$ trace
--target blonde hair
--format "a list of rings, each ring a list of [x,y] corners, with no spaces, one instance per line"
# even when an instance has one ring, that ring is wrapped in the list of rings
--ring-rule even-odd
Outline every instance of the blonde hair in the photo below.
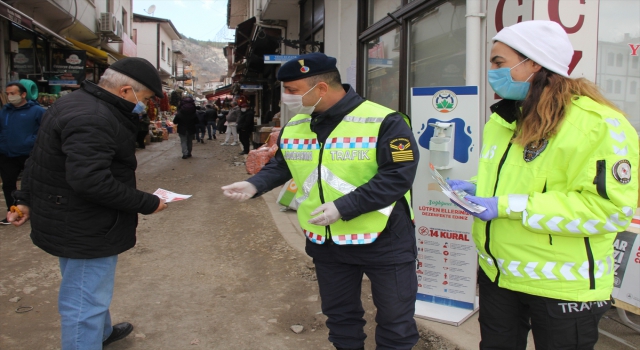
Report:
[[[543,68],[534,76],[527,98],[522,102],[522,112],[516,124],[516,133],[512,142],[524,146],[542,139],[548,139],[556,134],[564,118],[567,106],[571,104],[571,100],[579,96],[586,96],[598,103],[609,107],[623,114],[623,112],[603,95],[597,85],[584,78],[567,78]]]

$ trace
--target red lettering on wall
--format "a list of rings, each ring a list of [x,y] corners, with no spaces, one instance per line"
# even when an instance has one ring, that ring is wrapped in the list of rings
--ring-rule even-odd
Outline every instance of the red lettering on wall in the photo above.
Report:
[[[568,74],[570,75],[571,73],[577,65],[578,63],[581,59],[583,55],[583,52],[574,50],[574,54],[571,61],[569,65]]]
[[[495,24],[496,32],[500,32],[504,27],[503,15],[504,13],[504,8],[506,1],[507,0],[500,0],[497,6],[496,11],[495,20]],[[522,22],[522,15],[520,15],[519,17],[518,15],[517,23]],[[523,4],[523,0],[518,0],[518,6],[522,6]]]
[[[638,56],[638,49],[640,48],[640,44],[635,45],[633,44],[628,44],[630,47],[632,51],[631,55],[634,56]]]
[[[568,27],[563,24],[560,18],[559,10],[559,6],[560,0],[549,0],[548,5],[548,11],[550,20],[554,21],[561,25],[567,34],[572,34],[578,32],[584,24],[584,15],[582,14],[580,15],[577,23],[572,27]],[[580,4],[584,5],[587,0],[580,0]]]

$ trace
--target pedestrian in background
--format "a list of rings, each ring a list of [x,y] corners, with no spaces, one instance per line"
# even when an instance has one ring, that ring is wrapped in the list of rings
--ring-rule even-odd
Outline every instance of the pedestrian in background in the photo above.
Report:
[[[244,103],[239,107],[241,112],[237,124],[237,130],[239,137],[239,139],[244,149],[239,154],[248,154],[250,150],[250,141],[254,126],[254,111],[249,108],[248,104]]]
[[[217,128],[219,133],[221,134],[225,134],[227,129],[226,122],[226,117],[229,113],[228,108],[224,107],[219,110],[218,115]]]
[[[207,123],[205,113],[201,106],[197,106],[196,109],[196,116],[198,121],[196,125],[196,138],[197,142],[205,144],[204,143],[204,138],[206,131],[206,127]]]
[[[215,105],[207,104],[206,107],[205,114],[206,126],[208,134],[208,140],[216,139],[216,121],[218,117],[218,113],[217,109]]]
[[[502,100],[491,106],[492,114],[484,129],[483,142],[476,185],[460,180],[450,181],[451,186],[471,194],[466,199],[488,208],[481,213],[469,213],[475,216],[472,235],[479,254],[478,278],[480,305],[479,318],[481,337],[480,349],[526,349],[528,332],[532,330],[536,349],[593,349],[598,339],[598,322],[609,308],[614,279],[613,246],[617,233],[625,230],[633,217],[638,195],[638,135],[622,112],[602,95],[596,85],[583,78],[570,79],[568,69],[575,51],[565,30],[556,22],[535,20],[522,22],[505,28],[493,37],[488,82]]]
[[[298,186],[295,200],[300,204],[297,213],[300,225],[307,239],[305,252],[313,258],[322,302],[322,311],[328,318],[329,339],[337,349],[364,350],[365,335],[361,291],[363,273],[371,280],[373,301],[377,309],[375,334],[377,349],[410,350],[417,343],[419,336],[414,318],[417,289],[416,262],[417,252],[410,192],[415,177],[419,156],[407,116],[362,98],[347,84],[342,85],[335,59],[320,53],[304,54],[282,65],[277,76],[284,88],[282,99],[294,116],[281,131],[276,154],[260,172],[247,180],[222,187],[224,195],[235,200],[244,200],[263,194],[293,178]]]
[[[146,112],[142,112],[139,116],[138,125],[137,140],[138,148],[143,149],[145,149],[145,139],[148,134],[149,136],[149,126],[151,122],[150,121]]]
[[[21,83],[13,82],[6,86],[6,94],[8,102],[0,111],[0,174],[2,181],[2,188],[8,212],[14,203],[13,193],[17,188],[17,180],[34,145],[45,109],[32,100],[27,100],[27,90]],[[8,226],[8,221],[6,217],[0,222]]]
[[[241,112],[239,107],[236,101],[231,101],[231,108],[228,113],[226,117],[226,121],[227,131],[226,135],[225,140],[221,145],[229,145],[233,146],[237,145],[238,139],[237,128],[237,121],[240,116]],[[229,142],[232,135],[233,141],[230,145]]]
[[[188,96],[182,98],[178,108],[178,111],[173,121],[174,124],[178,125],[178,133],[181,141],[182,159],[186,159],[192,156],[192,148],[193,138],[197,131],[196,125],[198,124],[198,119],[196,115],[196,108],[194,99]]]
[[[137,165],[135,151],[138,115],[152,96],[163,97],[161,80],[154,66],[143,58],[124,58],[111,65],[104,73],[97,85],[85,79],[80,89],[58,99],[46,112],[34,148],[26,165],[21,190],[15,192],[16,203],[21,213],[9,213],[8,220],[18,227],[31,218],[31,238],[34,244],[48,253],[58,257],[62,276],[58,301],[58,309],[61,316],[61,341],[63,350],[99,349],[130,334],[134,327],[126,321],[112,326],[109,308],[112,299],[118,255],[135,246],[138,213],[151,214],[167,208],[165,202],[156,196],[136,189],[135,169]]]

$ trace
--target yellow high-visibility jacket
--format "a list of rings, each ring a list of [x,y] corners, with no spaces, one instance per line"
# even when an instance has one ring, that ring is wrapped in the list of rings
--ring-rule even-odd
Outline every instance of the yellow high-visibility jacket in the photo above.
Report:
[[[584,96],[576,96],[566,108],[565,118],[556,134],[549,139],[545,149],[529,162],[524,160],[522,146],[510,142],[514,134],[516,122],[510,123],[494,112],[485,127],[477,180],[477,197],[498,197],[498,217],[488,222],[475,219],[473,226],[473,238],[479,254],[479,265],[490,278],[506,289],[544,297],[583,302],[609,299],[614,279],[613,244],[617,232],[623,231],[630,223],[637,204],[638,190],[638,134],[623,115]]]

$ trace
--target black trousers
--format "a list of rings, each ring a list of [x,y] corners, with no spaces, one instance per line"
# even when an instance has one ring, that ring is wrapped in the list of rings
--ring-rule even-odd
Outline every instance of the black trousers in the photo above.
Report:
[[[148,129],[147,131],[138,131],[136,139],[138,146],[138,148],[145,148],[144,140],[147,134],[149,134],[149,133]]]
[[[0,154],[0,174],[2,181],[2,188],[7,207],[8,212],[10,207],[15,203],[11,193],[17,189],[17,180],[20,173],[24,168],[25,163],[29,156],[8,157],[4,155]]]
[[[248,155],[250,148],[250,143],[251,133],[252,133],[249,129],[248,131],[242,130],[238,130],[239,141],[240,141],[243,147],[243,152]]]
[[[598,324],[604,312],[610,308],[610,301],[575,302],[548,298],[517,292],[502,288],[490,280],[483,271],[479,269],[478,277],[480,300],[479,320],[481,333],[480,350],[506,349],[521,350],[526,349],[528,332],[532,330],[536,350],[580,350],[593,349],[598,339]]]
[[[412,261],[407,263],[386,265],[357,265],[334,262],[323,262],[314,259],[321,300],[322,311],[328,317],[326,324],[329,330],[329,339],[336,348],[356,349],[364,347],[365,334],[363,329],[365,324],[363,317],[365,312],[362,306],[361,297],[361,290],[363,274],[367,275],[371,281],[372,297],[377,310],[375,319],[377,324],[375,334],[376,338],[377,350],[410,350],[417,343],[419,336],[414,317],[417,288],[416,263]]]

